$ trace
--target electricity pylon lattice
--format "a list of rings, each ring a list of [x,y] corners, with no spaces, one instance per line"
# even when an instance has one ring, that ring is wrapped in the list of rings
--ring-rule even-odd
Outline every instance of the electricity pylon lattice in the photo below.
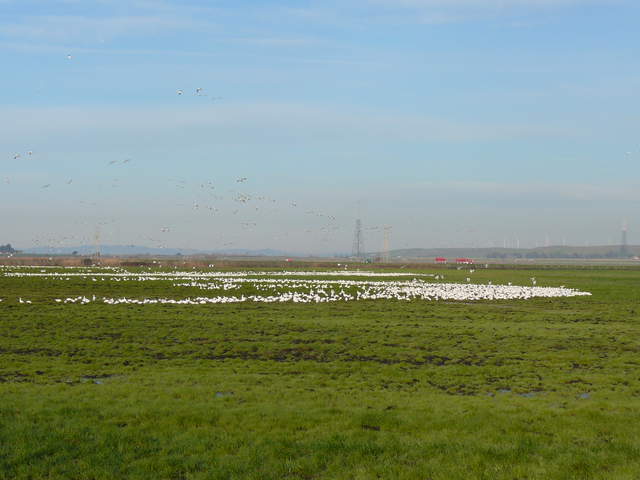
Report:
[[[94,239],[95,245],[94,258],[94,262],[97,263],[100,261],[101,253],[101,244],[100,246],[101,240],[100,227],[98,226],[95,231]]]
[[[383,244],[382,261],[386,263],[390,261],[390,239],[392,227],[390,226],[384,226],[383,229]]]
[[[352,252],[352,256],[356,258],[363,258],[364,254],[364,238],[363,234],[362,223],[360,219],[357,219],[355,225]]]

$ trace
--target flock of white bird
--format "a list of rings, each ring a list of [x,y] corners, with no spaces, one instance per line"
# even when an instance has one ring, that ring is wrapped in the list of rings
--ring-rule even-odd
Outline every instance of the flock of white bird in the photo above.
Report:
[[[208,97],[214,102],[222,99],[224,97],[214,96],[210,96],[209,94],[205,93],[204,89],[201,87],[197,87],[194,92],[195,97],[196,96],[203,97]],[[179,96],[183,96],[186,92],[182,89],[178,89],[175,93]]]
[[[298,205],[297,201],[290,199],[276,206],[277,201],[264,196],[231,190],[228,198],[237,203],[239,208],[225,208],[213,202],[225,201],[225,197],[212,193],[215,188],[211,181],[199,186],[204,190],[198,190],[196,185],[189,185],[183,180],[178,180],[177,188],[191,190],[198,198],[186,205],[191,210],[217,217],[226,213],[236,216],[251,216],[236,223],[244,231],[257,229],[261,226],[262,218],[255,216],[259,213],[275,213],[286,207],[295,209]],[[344,227],[336,223],[336,215],[308,208],[303,214],[314,217],[315,222],[299,232],[284,232],[273,237],[274,240],[282,240],[292,234],[314,234],[319,236],[320,241],[327,243],[330,236]],[[76,244],[93,244],[95,238],[94,231],[100,228],[100,222],[88,220],[85,235],[75,235],[53,236],[45,239],[39,235],[33,239],[34,247],[50,247],[52,253],[57,248],[67,247]],[[146,234],[137,240],[148,242],[155,248],[168,248],[168,237],[179,229],[164,224],[154,231],[160,234]],[[205,88],[199,86],[186,89],[181,87],[175,90],[177,96],[184,100],[190,96],[201,97],[201,101],[218,102],[224,98],[209,93]],[[13,161],[20,161],[27,157],[39,157],[31,150],[25,152],[12,152]],[[103,207],[98,202],[78,199],[77,204],[92,210],[96,207]],[[215,248],[236,246],[236,242],[225,237],[216,242]],[[107,162],[108,167],[128,164],[133,161],[130,157],[123,159],[114,159]],[[40,189],[54,192],[59,184],[52,182],[40,185]],[[244,187],[250,178],[244,176],[235,178],[235,185]],[[114,178],[111,182],[111,188],[120,188],[119,178]],[[70,178],[60,182],[61,186],[75,184],[74,179]],[[65,56],[68,61],[75,61],[75,56],[71,52]],[[11,178],[5,177],[5,184],[11,184]],[[201,193],[209,193],[208,198],[202,198]],[[114,226],[113,231],[119,231]],[[269,204],[260,204],[261,201]],[[318,225],[317,221],[324,222]]]
[[[136,273],[115,267],[92,271],[73,268],[54,271],[43,269],[36,271],[26,271],[13,268],[3,269],[5,277],[36,277],[67,281],[73,278],[81,278],[91,282],[106,281],[123,282],[170,281],[177,293],[186,288],[217,291],[218,295],[181,298],[153,298],[101,297],[82,295],[54,299],[54,303],[69,304],[86,304],[97,302],[109,305],[153,305],[157,304],[196,305],[251,302],[266,303],[323,303],[345,301],[375,300],[426,301],[451,300],[458,301],[501,300],[587,296],[591,293],[563,287],[537,287],[533,278],[530,286],[438,282],[445,277],[438,275],[390,272],[386,273],[342,270],[322,272],[312,271],[250,272],[212,272],[194,271],[150,272]],[[230,295],[225,293],[242,289],[253,292],[237,295]],[[19,298],[17,303],[28,304],[33,302]],[[427,281],[423,277],[432,277],[437,282]],[[398,280],[399,277],[413,277],[409,279]]]
[[[305,229],[296,233],[318,234],[323,242],[327,242],[329,236],[343,227],[336,223],[337,219],[336,215],[314,209],[298,209],[298,202],[290,199],[282,201],[261,194],[251,193],[233,188],[224,191],[210,179],[192,184],[180,179],[169,179],[170,185],[180,190],[187,189],[193,199],[176,205],[196,214],[205,214],[215,217],[230,215],[226,218],[238,218],[236,225],[245,231],[258,229],[265,215],[279,214],[296,210],[308,217],[313,217],[314,227]],[[105,230],[111,234],[117,230],[118,219],[114,217],[108,221],[90,219],[81,223],[85,225],[86,235],[72,235],[67,233],[61,236],[50,235],[33,237],[32,242],[36,247],[49,247],[53,253],[59,248],[75,244],[92,244],[94,240],[93,230],[106,226]],[[156,248],[167,248],[170,234],[180,231],[174,225],[157,225],[157,230],[152,230],[140,240]],[[105,166],[109,168],[123,167],[134,162],[129,157],[122,160],[109,160]],[[90,211],[100,206],[99,202],[78,200],[78,205],[86,208]],[[236,242],[224,237],[215,242],[217,248],[234,246]],[[249,180],[245,175],[234,179],[234,183],[238,188],[245,187]],[[121,188],[120,178],[114,178],[110,180],[111,188]],[[47,183],[39,187],[44,190],[55,188],[56,183]],[[275,239],[280,240],[291,232],[283,232]],[[64,182],[68,188],[74,182],[73,178]],[[126,171],[120,171],[126,177]],[[6,183],[11,183],[7,177]]]

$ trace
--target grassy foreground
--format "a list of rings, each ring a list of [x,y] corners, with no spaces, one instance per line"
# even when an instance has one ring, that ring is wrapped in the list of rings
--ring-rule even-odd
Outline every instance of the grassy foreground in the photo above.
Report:
[[[417,479],[640,479],[640,271],[612,270],[476,271],[472,281],[528,285],[533,275],[540,286],[565,286],[593,292],[593,297],[467,303],[376,301],[324,304],[245,304],[188,306],[63,305],[51,302],[54,297],[78,295],[176,296],[169,282],[118,283],[0,277],[0,371],[0,479]],[[467,271],[447,271],[447,281],[464,280]],[[34,300],[32,305],[15,303],[17,296]],[[202,295],[195,290],[183,294]]]

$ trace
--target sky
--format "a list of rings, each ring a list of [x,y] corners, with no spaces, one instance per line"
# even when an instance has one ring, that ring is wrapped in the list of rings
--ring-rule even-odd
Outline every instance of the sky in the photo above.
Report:
[[[356,217],[362,219],[366,251],[383,249],[383,227],[391,227],[390,248],[573,245],[618,244],[622,221],[628,222],[630,243],[640,244],[640,29],[640,4],[633,0],[221,0],[0,0],[0,242],[23,248],[46,245],[71,246],[94,242],[98,231],[100,243],[206,249],[269,248],[305,254],[351,252]]]

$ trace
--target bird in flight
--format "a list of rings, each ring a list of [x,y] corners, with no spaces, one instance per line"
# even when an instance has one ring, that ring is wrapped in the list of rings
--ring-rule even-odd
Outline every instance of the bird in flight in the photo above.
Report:
[[[237,183],[242,183],[247,181],[249,179],[246,177],[241,177],[241,178],[236,179]]]
[[[45,189],[51,186],[51,184],[46,184],[41,187],[41,188]]]
[[[179,89],[177,91],[177,95],[181,95],[183,94],[183,90]]]

